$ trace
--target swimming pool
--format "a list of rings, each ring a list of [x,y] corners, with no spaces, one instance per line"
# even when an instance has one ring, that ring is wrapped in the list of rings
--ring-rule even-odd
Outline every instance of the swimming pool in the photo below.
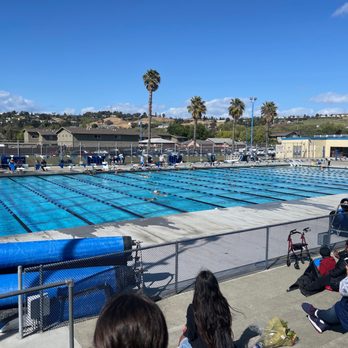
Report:
[[[74,227],[141,218],[145,218],[220,208],[294,200],[326,195],[348,192],[348,171],[343,169],[320,170],[319,168],[303,167],[256,167],[252,168],[230,168],[149,172],[133,172],[114,174],[108,173],[98,174],[94,176],[82,174],[17,177],[0,178],[0,236]]]

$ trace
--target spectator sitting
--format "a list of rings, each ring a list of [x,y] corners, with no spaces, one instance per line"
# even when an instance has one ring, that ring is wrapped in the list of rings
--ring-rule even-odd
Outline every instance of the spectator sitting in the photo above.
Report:
[[[168,333],[165,319],[159,307],[151,300],[143,295],[133,294],[120,294],[115,297],[106,305],[97,321],[94,336],[94,348],[166,348],[168,344]]]
[[[339,291],[342,296],[341,300],[335,303],[335,305],[330,308],[326,310],[317,309],[308,303],[303,303],[302,306],[303,310],[307,313],[307,316],[310,322],[317,331],[321,333],[332,328],[332,326],[339,326],[344,332],[348,332],[348,258],[346,258],[346,272],[347,276],[340,282],[339,287]]]
[[[227,348],[234,347],[232,328],[231,330],[232,318],[229,305],[226,299],[220,291],[218,281],[212,272],[205,270],[199,273],[195,282],[193,301],[187,308],[187,322],[179,342],[179,348],[194,348],[199,347],[203,348],[220,347]]]
[[[334,254],[338,259],[334,269],[329,272],[328,277],[329,275],[328,284],[324,284],[326,285],[330,285],[334,291],[338,291],[341,280],[345,277],[346,271],[346,265],[344,260],[348,257],[348,240],[346,240],[345,244],[345,248],[341,251],[340,252],[334,251]]]
[[[341,231],[348,231],[348,198],[343,198],[345,199],[342,199],[337,210],[335,211],[330,212],[330,225],[331,229]]]
[[[333,269],[326,274],[322,276],[314,276],[313,267],[309,266],[301,277],[294,284],[290,286],[289,291],[299,288],[302,294],[306,296],[312,295],[321,291],[326,288],[334,291],[338,291],[340,282],[346,275],[346,268],[344,259],[348,257],[348,239],[345,245],[345,249],[339,253],[333,252],[338,256],[338,260]]]
[[[320,261],[318,269],[320,276],[324,276],[328,274],[329,272],[335,268],[336,264],[336,260],[331,255],[330,247],[324,246],[320,248],[320,254],[322,258]]]

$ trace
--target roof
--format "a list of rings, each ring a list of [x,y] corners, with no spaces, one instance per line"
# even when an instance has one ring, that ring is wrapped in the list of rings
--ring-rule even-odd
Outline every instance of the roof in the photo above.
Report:
[[[311,137],[306,137],[286,138],[286,137],[281,139],[282,141],[301,140],[348,140],[348,134],[341,134],[339,135],[315,135]]]
[[[88,134],[109,135],[139,135],[139,130],[137,129],[122,129],[124,128],[116,129],[106,129],[94,128],[90,129],[74,127],[62,127],[55,133],[57,134],[64,130],[68,131],[72,134]]]
[[[166,139],[158,138],[151,138],[150,143],[153,144],[174,144],[174,142]],[[147,144],[148,140],[146,138],[145,140],[139,141],[139,144]]]
[[[286,137],[295,136],[293,135],[299,136],[299,133],[296,131],[292,131],[288,132],[272,132],[270,135],[270,137]]]
[[[46,129],[41,129],[37,128],[29,129],[28,130],[27,128],[23,130],[26,131],[29,133],[37,133],[43,135],[54,135],[56,134],[56,130]]]
[[[203,140],[197,139],[196,142],[196,146],[205,145],[210,145],[211,147],[211,142],[207,141],[208,140]],[[194,142],[192,139],[181,143],[180,145],[193,146]]]
[[[217,145],[224,145],[222,144],[232,145],[232,139],[230,138],[208,138],[207,141],[209,141]],[[238,144],[245,144],[245,142],[240,142],[236,141],[233,143]]]

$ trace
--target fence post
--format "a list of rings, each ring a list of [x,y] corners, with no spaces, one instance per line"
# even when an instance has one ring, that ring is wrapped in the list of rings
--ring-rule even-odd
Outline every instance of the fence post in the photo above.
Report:
[[[40,331],[43,332],[43,297],[43,290],[41,290],[40,293],[40,303],[39,308],[40,314]],[[44,266],[40,265],[39,278],[39,284],[40,286],[43,285],[43,267]]]
[[[269,228],[267,225],[266,230],[266,243],[265,260],[265,269],[268,269],[269,252]]]
[[[18,311],[19,331],[19,338],[22,339],[23,339],[23,295],[18,295]],[[23,288],[23,283],[22,274],[23,270],[22,266],[18,266],[18,290],[22,290]]]
[[[68,289],[69,309],[69,348],[74,348],[74,324],[73,301],[73,291],[74,283],[73,281],[69,281],[68,284]]]
[[[175,292],[177,295],[178,291],[178,264],[179,248],[179,244],[177,240],[175,243]]]

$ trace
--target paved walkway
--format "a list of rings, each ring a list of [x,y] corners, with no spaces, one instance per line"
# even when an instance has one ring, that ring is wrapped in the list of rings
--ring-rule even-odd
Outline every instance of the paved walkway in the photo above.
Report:
[[[310,297],[306,298],[298,291],[286,292],[287,287],[294,282],[303,271],[306,266],[301,266],[301,270],[296,270],[292,267],[283,266],[251,275],[246,276],[221,283],[221,290],[235,310],[233,320],[233,330],[236,341],[240,338],[245,329],[251,324],[255,324],[262,328],[271,317],[278,316],[288,322],[289,327],[297,333],[300,339],[296,347],[301,348],[313,348],[348,347],[348,335],[335,332],[326,332],[320,335],[312,328],[300,306],[301,302],[308,301],[319,307],[327,308],[341,297],[338,293],[325,291]],[[192,290],[157,302],[165,314],[169,332],[169,348],[175,348],[183,326],[185,322],[186,308],[192,300]],[[42,348],[68,348],[68,332],[66,327],[40,334],[36,334],[20,341],[14,333],[4,339],[0,335],[0,347],[5,348],[29,347]],[[75,324],[75,347],[91,348],[96,319],[92,319]]]
[[[295,201],[279,202],[267,204],[253,205],[211,210],[165,216],[161,217],[103,224],[56,230],[9,236],[0,238],[0,242],[57,239],[62,239],[80,237],[101,237],[118,235],[131,236],[133,239],[143,241],[143,246],[175,241],[181,239],[200,237],[251,228],[255,228],[267,225],[277,224],[315,217],[328,216],[329,212],[336,209],[340,200],[348,195],[347,194],[324,196]],[[327,229],[327,224],[322,226],[323,230]]]

